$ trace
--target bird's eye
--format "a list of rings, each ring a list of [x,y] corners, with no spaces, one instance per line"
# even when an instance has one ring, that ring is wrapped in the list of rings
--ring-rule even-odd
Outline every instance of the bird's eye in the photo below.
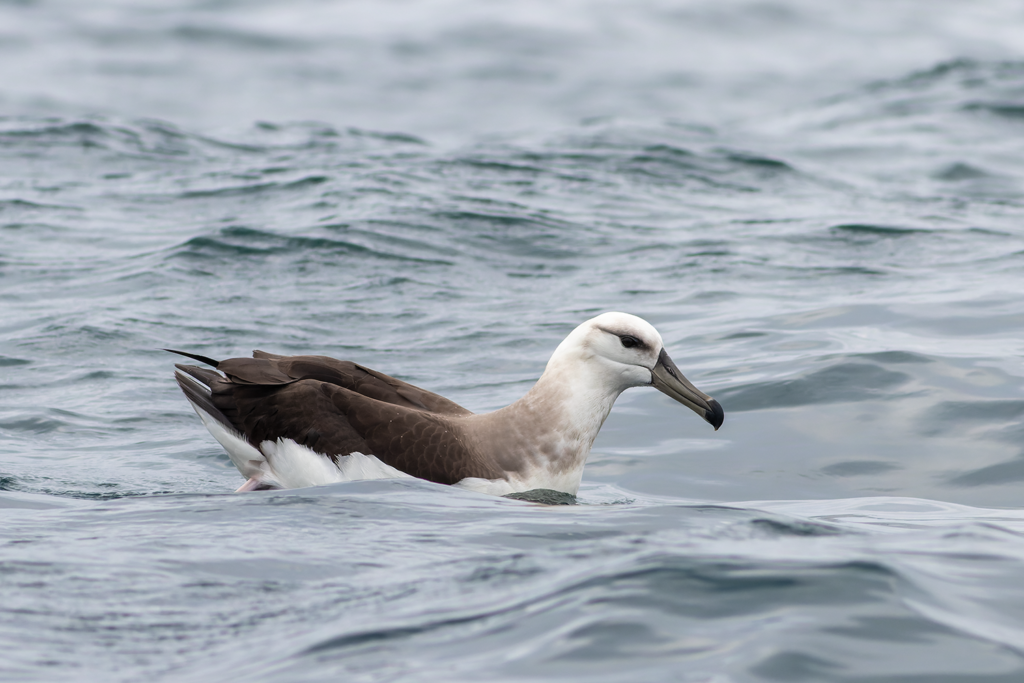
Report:
[[[643,345],[641,341],[635,337],[630,335],[621,335],[620,339],[622,346],[626,348],[632,348]]]

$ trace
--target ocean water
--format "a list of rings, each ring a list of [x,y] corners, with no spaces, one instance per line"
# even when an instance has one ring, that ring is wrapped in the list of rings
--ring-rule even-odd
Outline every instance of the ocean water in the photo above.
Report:
[[[1016,682],[1024,680],[1024,118],[1024,10],[1016,2],[741,0],[357,1],[37,1],[0,3],[0,678],[13,681],[665,681]],[[260,350],[346,357],[443,394],[478,412],[502,407],[527,391],[559,341],[578,323],[606,309],[632,312],[657,325],[676,364],[727,411],[720,432],[654,390],[624,393],[595,444],[576,504],[551,506],[479,495],[416,480],[360,482],[304,490],[232,494],[242,479],[176,389],[168,346],[223,359]]]

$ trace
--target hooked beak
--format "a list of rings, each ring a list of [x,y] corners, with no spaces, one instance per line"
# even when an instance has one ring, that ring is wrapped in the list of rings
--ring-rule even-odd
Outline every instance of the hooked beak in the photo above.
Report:
[[[663,393],[686,406],[701,416],[718,431],[724,420],[724,411],[718,402],[700,391],[687,380],[671,359],[663,348],[659,356],[658,361],[652,371],[652,385]]]

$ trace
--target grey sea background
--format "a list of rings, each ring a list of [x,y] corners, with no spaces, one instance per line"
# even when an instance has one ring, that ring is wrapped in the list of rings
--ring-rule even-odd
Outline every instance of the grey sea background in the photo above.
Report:
[[[1024,5],[1004,0],[543,0],[251,0],[0,1],[0,677],[5,681],[604,681],[1010,683],[1024,678]],[[414,481],[358,482],[305,490],[232,494],[243,480],[175,387],[168,346],[223,359],[260,350],[347,357],[487,412],[517,399],[537,379],[554,347],[577,323],[606,310],[630,311],[657,325],[676,364],[727,411],[720,432],[661,394],[640,388],[623,394],[595,444],[575,506],[543,506]]]

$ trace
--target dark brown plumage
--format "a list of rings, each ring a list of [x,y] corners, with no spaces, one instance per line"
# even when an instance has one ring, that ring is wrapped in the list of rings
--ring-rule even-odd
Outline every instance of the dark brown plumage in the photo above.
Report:
[[[467,416],[473,413],[446,398],[355,363],[322,356],[282,356],[255,350],[253,358],[235,358],[222,361],[167,349],[213,366],[223,374],[188,364],[175,367],[209,388],[208,396],[181,376],[177,381],[189,400],[259,449],[261,442],[287,438],[336,461],[353,452],[376,456],[381,461],[412,476],[450,485],[470,476],[493,480],[504,473],[486,457],[467,445],[459,427],[447,418]]]

